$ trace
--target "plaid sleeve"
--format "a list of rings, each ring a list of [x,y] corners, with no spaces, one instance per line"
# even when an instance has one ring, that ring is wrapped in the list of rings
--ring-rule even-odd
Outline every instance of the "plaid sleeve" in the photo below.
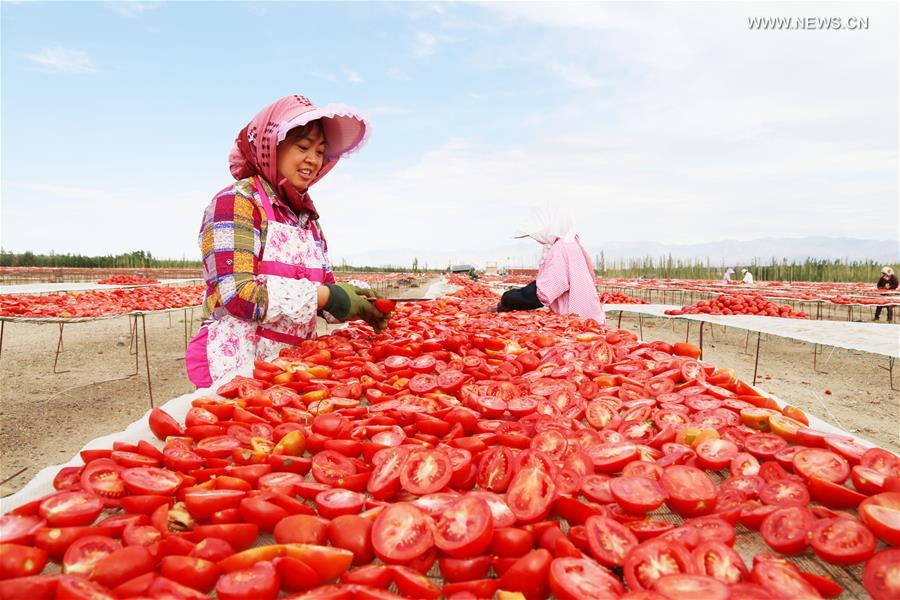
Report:
[[[200,240],[207,291],[204,313],[209,312],[220,306],[233,316],[246,320],[260,321],[266,313],[267,296],[265,287],[257,282],[256,277],[263,235],[264,219],[251,198],[243,195],[234,187],[217,195],[206,211],[201,229]]]

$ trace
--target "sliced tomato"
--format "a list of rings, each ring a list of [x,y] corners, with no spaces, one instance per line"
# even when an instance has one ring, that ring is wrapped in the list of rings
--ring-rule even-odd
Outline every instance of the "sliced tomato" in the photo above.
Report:
[[[773,505],[780,507],[797,506],[806,506],[810,501],[810,494],[806,485],[798,481],[785,479],[780,479],[768,483],[759,491],[759,498],[764,504]]]
[[[711,478],[703,471],[695,467],[683,465],[674,465],[665,469],[660,480],[660,485],[668,497],[665,504],[683,516],[690,517],[711,513],[715,509],[717,498],[717,489]]]
[[[863,584],[874,600],[896,600],[900,595],[900,548],[888,548],[881,551],[866,563],[863,575]]]
[[[626,556],[631,549],[638,545],[637,538],[631,530],[620,523],[610,518],[602,516],[591,516],[585,524],[588,543],[592,556],[603,565],[611,567],[619,567],[623,565]]]
[[[225,574],[218,581],[215,586],[217,597],[221,600],[274,600],[278,595],[280,588],[277,572],[271,562],[264,561],[258,563],[247,569],[240,570]]]
[[[133,578],[153,570],[156,565],[156,559],[144,546],[135,545],[121,548],[102,558],[96,563],[90,574],[90,579],[111,589]]]
[[[259,527],[255,525],[247,523],[234,523],[228,524],[200,525],[193,530],[193,539],[198,542],[206,538],[218,538],[223,540],[230,544],[236,551],[241,551],[249,547],[255,543],[259,534]]]
[[[867,497],[858,492],[838,484],[816,477],[812,477],[809,482],[809,492],[813,499],[820,503],[832,508],[855,508]]]
[[[45,520],[31,515],[5,514],[0,517],[0,543],[21,543],[26,544],[31,542],[36,532],[46,524]]]
[[[421,555],[431,548],[434,542],[431,526],[426,515],[419,509],[410,503],[397,503],[389,506],[378,515],[372,528],[372,542],[376,553],[381,560],[387,563],[402,563],[407,562]]]
[[[866,499],[858,507],[860,519],[879,537],[894,546],[900,546],[900,492],[885,492]]]
[[[787,599],[812,599],[821,597],[814,587],[806,580],[795,566],[782,559],[760,559],[759,554],[755,559],[755,563],[751,572],[751,579],[770,593],[775,593],[777,598]]]
[[[551,591],[560,600],[580,600],[586,598],[596,598],[617,597],[625,593],[625,589],[621,582],[608,570],[585,558],[564,557],[556,559],[551,563],[549,581]]]
[[[80,478],[82,490],[93,494],[101,499],[105,507],[117,507],[125,493],[124,484],[120,476],[122,467],[110,459],[101,459],[92,460],[82,470]]]
[[[795,471],[807,479],[816,477],[839,484],[844,482],[850,474],[850,465],[843,457],[832,451],[816,448],[809,448],[796,454],[793,459]]]
[[[202,592],[207,593],[212,590],[219,576],[220,571],[216,564],[206,559],[186,556],[164,556],[160,564],[160,574],[174,581]]]
[[[873,555],[876,547],[876,538],[868,528],[856,519],[841,517],[829,519],[822,519],[814,523],[810,537],[810,544],[817,555],[832,564],[843,565],[853,564],[867,560]]]
[[[720,470],[728,466],[738,453],[738,448],[736,444],[726,439],[708,439],[696,446],[695,450],[697,454],[697,461],[700,466],[712,470]]]
[[[470,558],[481,554],[487,549],[491,542],[493,531],[492,513],[489,506],[485,500],[476,496],[463,496],[443,513],[437,522],[434,532],[435,545],[442,551],[453,558]]]
[[[804,506],[793,506],[776,510],[765,518],[760,529],[761,536],[771,548],[783,554],[799,554],[807,547],[809,533],[814,521],[814,515]]]
[[[42,501],[39,507],[39,513],[47,522],[51,526],[57,527],[89,525],[95,521],[104,507],[104,501],[93,494],[79,491],[70,491],[55,494]]]
[[[642,543],[628,552],[625,558],[624,567],[625,580],[632,591],[650,590],[661,577],[676,574],[691,574],[694,570],[691,554],[684,545],[676,541],[659,538],[655,538]]]
[[[609,485],[610,491],[618,504],[626,511],[637,514],[644,514],[657,509],[665,502],[666,496],[659,484],[655,480],[644,477],[623,475],[610,480]]]
[[[683,574],[675,574],[662,577],[656,581],[653,589],[671,600],[692,600],[698,598],[702,598],[710,600],[727,600],[731,595],[728,586],[715,578],[703,575]]]
[[[749,572],[740,556],[730,546],[718,541],[704,541],[697,546],[692,553],[697,573],[712,577],[726,584],[734,584],[749,578]]]
[[[520,469],[513,478],[506,493],[506,503],[519,522],[529,523],[541,520],[548,515],[556,492],[556,486],[549,474],[541,468],[535,466]]]
[[[173,495],[181,484],[181,478],[176,474],[170,471],[154,467],[138,467],[122,470],[120,476],[127,490],[132,494],[153,494],[167,496]]]
[[[438,450],[423,449],[414,451],[408,456],[400,471],[400,481],[402,488],[416,495],[422,495],[440,491],[449,483],[453,472],[451,461],[445,452]]]

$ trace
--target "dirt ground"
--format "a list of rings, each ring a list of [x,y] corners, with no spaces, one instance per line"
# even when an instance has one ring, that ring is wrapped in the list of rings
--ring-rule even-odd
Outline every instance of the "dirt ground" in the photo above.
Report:
[[[6,324],[0,361],[0,482],[0,495],[5,496],[23,487],[41,468],[69,460],[87,441],[122,429],[142,416],[149,406],[142,338],[139,373],[135,376],[135,356],[129,352],[129,319],[121,318],[65,325],[64,349],[59,358],[58,374],[52,370],[59,329],[56,325]],[[891,450],[900,453],[900,394],[890,390],[886,358],[850,351],[825,349],[818,359],[822,373],[813,372],[812,345],[764,336],[759,361],[760,387],[822,419]],[[157,405],[193,390],[184,371],[184,316],[180,311],[167,315],[148,316],[146,322],[154,398]],[[704,334],[705,360],[736,369],[740,378],[752,379],[755,344],[753,336],[744,354],[745,332],[716,326],[711,335],[708,327]],[[686,322],[644,318],[644,337],[672,342],[685,340]],[[637,331],[639,322],[635,315],[625,315],[621,327]],[[420,297],[429,285],[402,291],[404,297]],[[691,327],[691,341],[697,343],[697,323]],[[197,310],[190,331],[200,326]],[[900,387],[900,364],[894,379]],[[616,324],[617,314],[609,322]]]

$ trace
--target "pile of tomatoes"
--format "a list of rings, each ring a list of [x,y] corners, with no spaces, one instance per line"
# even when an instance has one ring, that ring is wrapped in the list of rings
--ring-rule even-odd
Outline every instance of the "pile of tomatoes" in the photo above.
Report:
[[[153,286],[132,289],[98,290],[42,295],[18,294],[0,295],[0,316],[43,318],[76,318],[117,315],[137,311],[152,311],[197,306],[203,301],[203,285],[194,285],[185,287]]]
[[[646,301],[637,299],[620,292],[605,292],[600,295],[600,302],[612,304],[647,304]]]
[[[98,284],[111,285],[140,285],[157,284],[161,282],[157,279],[150,278],[134,275],[114,275],[97,281]]]
[[[665,314],[674,315],[697,314],[726,315],[746,315],[769,316],[786,318],[807,319],[808,315],[804,312],[794,311],[792,307],[787,305],[778,305],[759,295],[753,294],[742,294],[738,295],[721,295],[711,300],[702,300],[690,306],[684,306],[680,309],[666,310]]]
[[[168,597],[271,600],[284,593],[295,599],[499,598],[513,599],[740,599],[833,597],[843,590],[815,560],[838,565],[863,565],[862,582],[874,599],[900,598],[900,462],[892,453],[813,429],[801,410],[776,404],[736,378],[733,371],[697,361],[699,350],[689,344],[639,341],[633,334],[570,316],[530,312],[471,314],[459,310],[467,299],[446,296],[433,302],[399,304],[381,335],[362,323],[286,351],[271,363],[257,362],[252,378],[237,377],[217,389],[218,397],[195,399],[182,424],[158,407],[148,417],[157,440],[81,452],[86,465],[61,469],[53,484],[58,491],[0,516],[0,598],[85,599]],[[746,564],[733,546],[759,534],[771,550]],[[800,555],[818,572],[805,572],[784,557]]]

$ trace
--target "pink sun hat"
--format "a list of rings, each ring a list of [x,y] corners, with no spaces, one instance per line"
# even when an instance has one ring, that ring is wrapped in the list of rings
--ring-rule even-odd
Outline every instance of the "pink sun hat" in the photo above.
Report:
[[[281,184],[276,169],[277,144],[284,140],[289,131],[320,118],[326,139],[326,156],[320,172],[311,185],[319,180],[336,165],[340,158],[357,151],[366,143],[370,129],[369,121],[356,110],[342,104],[330,104],[320,107],[315,106],[308,98],[300,95],[292,95],[280,99],[263,108],[239,133],[229,156],[230,171],[237,180],[259,174],[274,184]]]

